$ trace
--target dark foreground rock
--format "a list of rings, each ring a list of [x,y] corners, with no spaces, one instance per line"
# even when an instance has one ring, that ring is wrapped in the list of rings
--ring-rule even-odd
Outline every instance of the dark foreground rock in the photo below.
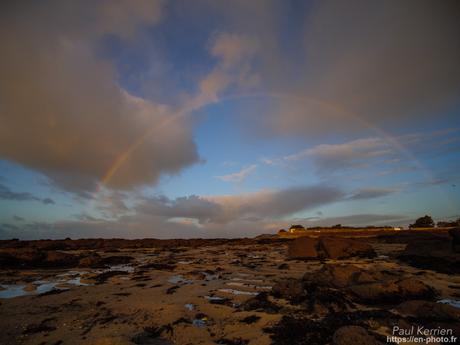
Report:
[[[343,326],[336,331],[333,336],[332,341],[333,345],[378,345],[383,343],[378,341],[371,335],[369,333],[366,329],[360,326]]]
[[[431,237],[412,241],[408,244],[403,252],[398,257],[398,259],[418,268],[431,270],[442,273],[451,274],[460,274],[460,253],[454,252],[452,243],[449,238]]]
[[[396,311],[402,315],[414,317],[418,319],[434,321],[438,321],[457,322],[460,320],[460,309],[447,304],[433,302],[421,300],[413,300],[404,302],[395,308]]]
[[[435,290],[421,281],[412,277],[400,277],[385,271],[371,270],[365,270],[353,265],[325,264],[322,268],[317,271],[305,274],[302,279],[304,283],[325,288],[333,288],[347,293],[355,302],[373,305],[376,304],[396,304],[409,299],[421,299],[432,300],[436,295]]]
[[[288,259],[315,259],[319,258],[319,243],[318,239],[306,237],[301,237],[294,240],[289,244],[288,251]]]
[[[288,259],[320,259],[324,258],[333,259],[344,259],[354,257],[372,258],[376,256],[376,254],[371,245],[361,240],[358,240],[346,238],[334,238],[324,237],[319,239],[307,237],[301,237],[294,240],[289,244],[288,251]]]
[[[0,267],[23,268],[44,268],[53,267],[65,268],[74,267],[78,265],[80,259],[77,255],[56,251],[44,251],[33,248],[9,248],[0,250]]]
[[[333,313],[319,320],[314,320],[306,316],[283,316],[279,322],[272,327],[264,329],[265,332],[270,333],[274,344],[281,345],[318,345],[331,344],[333,341],[334,331],[346,326],[359,326],[363,328],[369,337],[365,337],[363,333],[354,332],[356,339],[364,339],[374,341],[368,344],[379,344],[376,340],[385,343],[385,338],[369,332],[369,325],[367,324],[371,319],[376,327],[384,326],[388,326],[399,323],[399,317],[387,311],[358,311],[360,312],[340,313]],[[352,329],[343,331],[336,336],[337,341],[341,341],[345,333],[351,333]],[[354,343],[354,345],[368,343]],[[348,343],[336,343],[339,344],[350,344]]]
[[[413,278],[406,278],[404,279],[399,279],[365,284],[353,285],[349,289],[357,301],[368,304],[393,304],[410,299],[422,299],[433,300],[436,294],[434,290],[421,281]]]

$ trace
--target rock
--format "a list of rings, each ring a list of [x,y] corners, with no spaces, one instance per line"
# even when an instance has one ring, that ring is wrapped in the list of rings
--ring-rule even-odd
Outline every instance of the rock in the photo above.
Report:
[[[194,280],[205,280],[207,276],[206,277],[206,273],[203,272],[198,270],[192,270],[194,271],[190,271],[183,274],[183,276],[185,279]]]
[[[67,253],[56,251],[48,251],[45,258],[40,266],[53,267],[74,267],[78,264],[79,260],[79,257],[75,255]]]
[[[416,268],[432,270],[437,272],[449,274],[460,274],[460,254],[451,249],[453,249],[455,240],[451,243],[450,239],[437,236],[429,238],[414,240],[408,243],[404,251],[397,258]]]
[[[86,256],[80,259],[78,265],[80,267],[88,267],[95,268],[104,267],[104,266],[101,262],[101,257],[98,253],[93,252],[91,253],[90,253]]]
[[[456,253],[460,253],[460,228],[454,228],[449,230],[449,234],[452,238],[452,251]]]
[[[79,257],[75,255],[58,251],[44,251],[33,248],[9,248],[0,250],[0,265],[4,267],[32,268],[41,267],[73,267],[77,265],[79,260]]]
[[[110,257],[103,258],[100,262],[100,264],[109,266],[114,265],[123,265],[131,263],[134,259],[133,257],[129,256],[108,256]]]
[[[370,244],[357,240],[345,238],[320,238],[320,248],[324,251],[327,258],[334,259],[342,259],[356,256],[357,257],[361,257],[372,258],[376,256],[375,252]]]
[[[317,259],[321,258],[338,259],[343,259],[353,257],[361,257],[372,258],[376,256],[376,254],[371,245],[360,240],[344,238],[340,238],[324,237],[319,239],[307,237],[300,237],[290,242],[288,249],[288,259]]]
[[[342,265],[326,264],[318,271],[312,273],[308,272],[304,275],[303,280],[335,288],[341,288],[356,284],[375,282],[384,278],[384,276],[381,272],[375,271],[366,271],[354,265]]]
[[[128,272],[122,271],[109,271],[101,273],[94,277],[94,280],[96,280],[98,284],[105,283],[109,278],[120,275],[128,275]]]
[[[307,237],[301,237],[294,240],[289,243],[288,252],[288,259],[316,259],[320,256],[317,250],[318,244],[318,239],[311,238]]]
[[[435,295],[435,291],[430,287],[419,280],[412,278],[406,278],[399,280],[391,280],[366,284],[353,285],[348,288],[358,301],[370,304],[377,304],[384,303],[395,304],[410,299],[433,299]]]
[[[352,281],[352,277],[358,274],[360,270],[359,268],[353,265],[332,265],[324,265],[319,271],[313,272],[307,272],[302,278],[304,281],[315,282],[315,283],[333,287],[340,288],[350,285]]]
[[[272,288],[272,293],[274,297],[287,299],[293,303],[298,303],[306,298],[307,292],[305,289],[302,281],[294,278],[290,278],[277,282]]]
[[[177,266],[173,264],[169,264],[163,263],[154,262],[152,263],[148,263],[140,266],[140,268],[145,269],[153,269],[158,270],[171,271],[175,269],[176,267]]]
[[[272,314],[277,313],[280,309],[280,307],[275,304],[268,299],[268,295],[266,292],[262,292],[257,295],[251,298],[250,298],[241,305],[241,308],[245,311],[261,310]]]
[[[344,326],[335,331],[331,342],[335,345],[374,345],[383,344],[378,341],[371,335],[367,331],[367,330],[362,327],[358,326]]]
[[[454,228],[449,230],[449,234],[454,240],[459,241],[460,241],[460,228],[458,227],[456,228]]]
[[[5,267],[33,267],[38,263],[42,261],[46,254],[42,251],[38,250],[34,248],[8,248],[0,250],[0,266]]]
[[[447,304],[427,301],[421,300],[414,300],[410,301],[404,302],[394,309],[401,315],[414,317],[418,319],[421,319],[433,321],[456,321],[460,320],[460,309]]]

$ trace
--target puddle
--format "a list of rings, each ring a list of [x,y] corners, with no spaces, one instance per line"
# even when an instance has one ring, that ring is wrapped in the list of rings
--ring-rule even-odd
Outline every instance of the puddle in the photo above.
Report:
[[[194,319],[192,322],[193,326],[200,328],[202,328],[206,327],[206,321],[202,319]]]
[[[187,310],[192,311],[195,309],[195,305],[190,303],[185,304],[184,306]]]
[[[191,281],[186,279],[181,275],[175,275],[168,278],[168,282],[174,284],[182,283],[187,284],[191,283]]]
[[[111,271],[121,271],[130,273],[134,272],[134,267],[130,265],[126,264],[122,264],[118,265],[115,265],[109,266],[109,268],[105,270],[104,271],[104,272]]]
[[[451,299],[443,299],[436,302],[440,303],[447,304],[457,308],[460,308],[460,301]]]
[[[219,289],[218,291],[231,294],[238,295],[258,295],[258,292],[254,292],[244,291],[232,289]]]
[[[205,300],[206,299],[210,301],[224,301],[228,299],[216,296],[205,296]]]
[[[260,289],[269,290],[273,287],[271,286],[260,286],[252,284],[243,283],[237,282],[229,282],[225,284],[229,286],[243,287],[255,289]]]
[[[11,298],[28,294],[30,294],[26,291],[24,291],[25,285],[2,285],[4,284],[0,285],[3,288],[0,292],[0,298]]]
[[[229,280],[236,281],[241,281],[257,283],[261,283],[264,281],[261,279],[250,279],[234,277]]]
[[[93,284],[90,284],[81,282],[81,274],[88,272],[69,271],[69,272],[62,273],[55,276],[56,280],[38,280],[34,281],[30,284],[4,284],[0,285],[3,288],[0,292],[0,298],[11,298],[28,295],[32,295],[45,293],[51,291],[55,289],[62,290],[66,290],[66,285],[79,286],[88,286]]]

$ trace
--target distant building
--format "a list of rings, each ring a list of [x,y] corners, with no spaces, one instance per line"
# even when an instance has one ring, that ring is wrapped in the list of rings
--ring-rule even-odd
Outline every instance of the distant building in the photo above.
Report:
[[[278,235],[286,234],[288,232],[284,229],[280,229],[278,232]]]

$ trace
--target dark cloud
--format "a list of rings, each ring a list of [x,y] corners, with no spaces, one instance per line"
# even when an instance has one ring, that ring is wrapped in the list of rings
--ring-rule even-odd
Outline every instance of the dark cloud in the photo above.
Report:
[[[0,199],[2,200],[19,201],[37,201],[41,202],[46,205],[50,204],[54,204],[54,201],[50,198],[43,198],[43,199],[35,196],[30,193],[26,192],[15,192],[9,189],[7,186],[0,184]]]
[[[369,199],[376,198],[389,195],[395,193],[399,191],[398,189],[390,188],[377,188],[373,187],[375,188],[363,188],[356,191],[348,198],[352,200]]]
[[[95,190],[97,182],[110,173],[110,186],[118,188],[129,188],[157,181],[161,173],[176,173],[185,167],[199,161],[192,135],[191,123],[174,116],[176,110],[132,96],[118,86],[118,77],[112,62],[99,56],[95,48],[99,40],[106,35],[114,35],[128,41],[140,27],[157,23],[161,16],[161,9],[158,1],[101,1],[95,2],[45,1],[41,2],[7,2],[0,12],[2,52],[0,56],[0,102],[2,106],[0,110],[0,156],[44,173],[56,184],[64,189],[82,193]]]
[[[307,133],[311,135],[334,131],[339,132],[395,125],[408,124],[415,120],[423,121],[436,114],[436,122],[457,105],[460,92],[460,71],[457,67],[460,56],[460,44],[458,38],[460,5],[458,1],[371,1],[353,0],[349,1],[315,1],[305,16],[303,42],[304,52],[302,64],[293,64],[291,68],[296,68],[298,78],[290,83],[290,87],[273,85],[274,92],[284,93],[288,97],[279,100],[279,107],[272,117],[274,130],[289,133]]]
[[[266,191],[230,196],[195,196],[183,197],[172,200],[164,196],[144,200],[136,209],[138,214],[147,214],[168,217],[195,218],[201,223],[226,223],[243,220],[256,219],[270,219],[289,215],[297,212],[338,201],[344,197],[344,193],[339,188],[319,185],[321,186],[301,187],[275,191]]]

